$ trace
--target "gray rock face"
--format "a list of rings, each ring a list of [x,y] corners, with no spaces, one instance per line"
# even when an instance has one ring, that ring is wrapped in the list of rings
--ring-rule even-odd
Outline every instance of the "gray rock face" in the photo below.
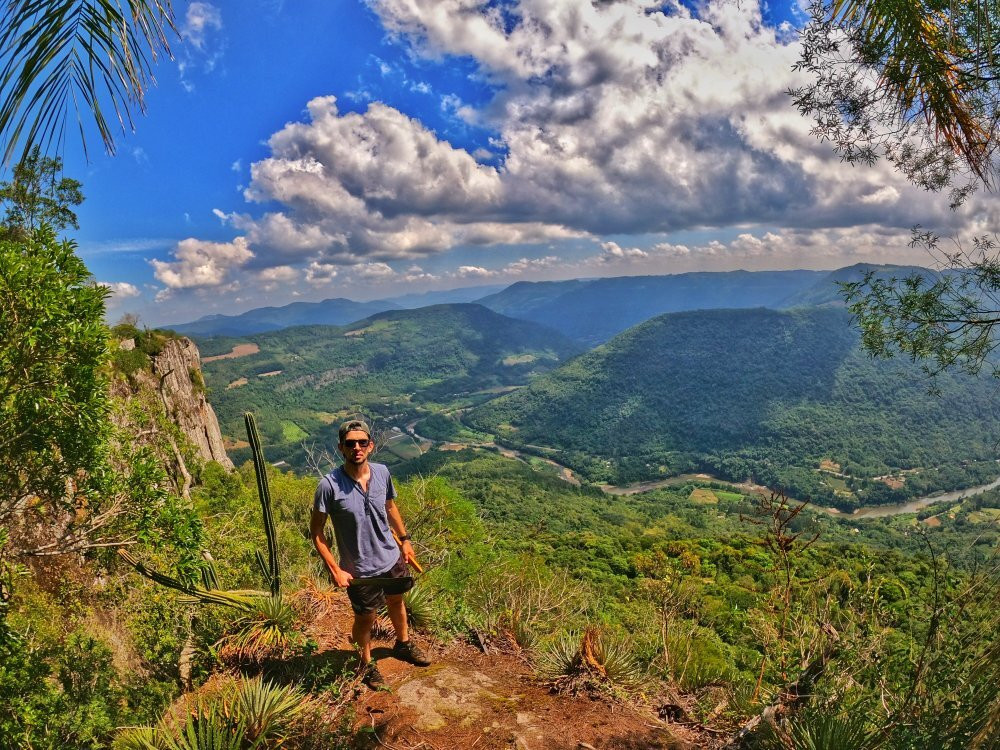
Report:
[[[196,345],[188,338],[168,340],[161,353],[152,358],[153,374],[162,384],[161,389],[168,415],[181,429],[206,460],[216,461],[229,469],[235,468],[226,453],[215,412],[205,397],[200,355]]]

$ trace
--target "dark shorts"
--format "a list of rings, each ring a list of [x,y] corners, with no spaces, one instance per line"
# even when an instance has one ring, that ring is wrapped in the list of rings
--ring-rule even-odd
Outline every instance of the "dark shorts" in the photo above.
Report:
[[[353,610],[356,614],[364,614],[376,612],[386,604],[384,588],[378,584],[368,585],[348,585],[347,591]],[[399,559],[391,569],[378,577],[401,578],[410,575],[408,567],[402,554]],[[412,588],[412,580],[409,585],[405,590]]]

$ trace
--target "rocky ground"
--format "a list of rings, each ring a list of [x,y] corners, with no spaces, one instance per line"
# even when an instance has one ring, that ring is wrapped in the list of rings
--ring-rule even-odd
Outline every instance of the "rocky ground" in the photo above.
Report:
[[[359,747],[400,750],[654,750],[711,747],[711,739],[686,726],[661,722],[652,706],[607,698],[558,694],[538,680],[525,660],[516,654],[492,648],[488,652],[462,641],[438,645],[418,637],[433,659],[432,666],[421,668],[396,660],[390,654],[392,637],[375,641],[373,653],[389,687],[375,692],[361,686],[353,704],[356,727],[366,739]],[[318,630],[322,650],[350,653],[348,641],[351,614],[345,600],[324,618]]]

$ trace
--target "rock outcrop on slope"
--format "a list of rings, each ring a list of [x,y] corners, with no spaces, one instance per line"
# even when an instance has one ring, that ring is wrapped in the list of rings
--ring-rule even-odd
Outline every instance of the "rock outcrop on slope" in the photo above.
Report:
[[[182,337],[168,340],[161,351],[152,357],[152,373],[156,379],[168,416],[182,431],[199,452],[202,458],[218,462],[228,469],[233,469],[233,464],[226,454],[219,425],[213,408],[206,399],[199,351],[194,342],[187,338]]]

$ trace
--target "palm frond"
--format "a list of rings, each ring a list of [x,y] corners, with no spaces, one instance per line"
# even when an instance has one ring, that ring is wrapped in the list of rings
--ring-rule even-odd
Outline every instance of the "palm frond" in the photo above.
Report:
[[[33,145],[48,147],[64,140],[67,119],[73,111],[86,153],[85,116],[88,110],[107,151],[114,153],[114,121],[123,129],[133,126],[135,112],[144,112],[144,94],[153,81],[152,66],[161,54],[170,57],[168,34],[176,32],[170,0],[129,0],[124,5],[114,0],[6,0],[3,19],[0,23],[0,57],[5,61],[0,71],[0,131],[6,144],[2,158],[9,162],[19,148],[25,156]]]
[[[970,81],[967,69],[970,60],[976,57],[968,47],[966,37],[957,29],[955,13],[933,12],[924,3],[911,0],[831,0],[829,12],[832,20],[856,31],[861,53],[880,73],[882,84],[897,104],[899,118],[904,121],[914,117],[923,117],[934,132],[971,167],[979,178],[986,179],[991,154],[994,124],[989,114],[980,111],[980,95]]]

